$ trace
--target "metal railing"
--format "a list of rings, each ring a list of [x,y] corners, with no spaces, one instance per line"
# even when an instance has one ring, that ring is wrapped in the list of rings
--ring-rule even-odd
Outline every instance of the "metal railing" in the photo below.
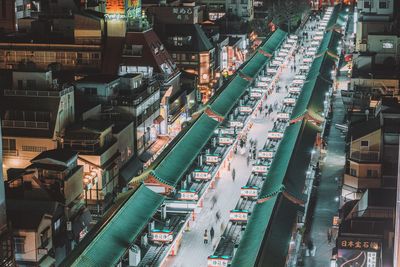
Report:
[[[31,129],[35,129],[48,130],[49,128],[49,123],[47,122],[28,121],[12,120],[3,120],[2,123],[3,128],[14,128]]]
[[[351,151],[350,155],[350,159],[360,161],[379,162],[379,151]]]
[[[74,87],[70,86],[60,90],[56,89],[52,91],[50,90],[4,90],[4,95],[7,96],[18,96],[37,97],[60,97],[68,93],[69,93],[73,92],[73,88]]]

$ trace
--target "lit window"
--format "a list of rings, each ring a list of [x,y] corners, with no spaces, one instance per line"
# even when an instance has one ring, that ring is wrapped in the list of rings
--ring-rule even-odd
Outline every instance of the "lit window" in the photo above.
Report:
[[[25,253],[25,237],[17,236],[15,237],[14,238],[14,247],[15,253],[21,254]]]

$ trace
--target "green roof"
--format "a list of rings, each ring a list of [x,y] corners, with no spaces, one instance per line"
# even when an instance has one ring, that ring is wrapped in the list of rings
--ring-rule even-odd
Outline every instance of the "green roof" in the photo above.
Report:
[[[274,209],[274,207],[278,196],[274,196],[270,199],[262,203],[257,203],[254,208],[250,216],[250,218],[246,226],[246,229],[242,237],[238,248],[232,260],[231,266],[240,267],[246,267],[255,266],[258,254],[260,249],[263,242],[264,235],[266,231]]]
[[[211,110],[217,114],[226,117],[243,94],[248,86],[250,82],[242,78],[237,74],[235,76],[223,90],[214,100],[210,105]]]
[[[331,56],[333,55],[328,52],[324,52],[326,53],[321,54],[315,58],[310,68],[309,72],[307,76],[307,80],[311,80],[317,78],[318,76],[322,76],[323,78],[327,80],[331,80],[331,73],[336,63],[337,59],[338,58]]]
[[[252,78],[253,78],[257,75],[267,62],[268,60],[267,56],[264,55],[257,51],[248,61],[245,65],[240,71],[244,74]]]
[[[113,266],[117,264],[128,248],[137,238],[148,223],[163,201],[164,197],[154,192],[142,185],[124,204],[112,217],[83,251],[73,262],[67,263],[66,266],[87,267],[104,267]]]
[[[300,208],[299,206],[291,202],[281,194],[279,196],[276,202],[273,215],[270,221],[265,236],[261,231],[260,235],[264,237],[258,256],[257,265],[248,265],[246,266],[269,267],[285,266],[288,254],[288,250],[294,225],[296,223],[297,213]]]
[[[330,82],[326,80],[320,76],[312,80],[306,80],[301,91],[291,115],[291,120],[296,119],[304,115],[309,112],[313,114],[318,116],[317,118],[321,117],[321,113],[323,112],[325,96],[325,93],[329,91]]]
[[[266,52],[271,54],[272,55],[283,42],[285,39],[288,33],[280,29],[277,29],[267,40],[262,46],[261,44],[261,49]]]
[[[284,188],[283,182],[296,144],[297,138],[299,135],[302,123],[301,121],[290,125],[286,128],[283,138],[281,141],[275,154],[266,178],[260,193],[259,199],[267,198],[272,196],[282,191]]]
[[[326,32],[317,53],[318,54],[322,53],[328,50],[336,54],[337,54],[337,47],[342,35],[339,33],[333,30],[329,30],[331,31]]]
[[[329,21],[328,20],[327,27],[325,28],[329,29],[334,26],[338,17],[339,12],[340,8],[340,5],[336,5],[333,10],[332,14]]]
[[[219,122],[209,117],[203,113],[191,127],[188,131],[176,144],[164,158],[155,168],[151,173],[161,182],[174,187],[179,183],[182,177],[211,137],[219,124]]]
[[[303,124],[301,131],[300,136],[298,136],[298,142],[295,149],[287,171],[286,176],[284,183],[285,187],[285,191],[299,200],[303,199],[303,191],[305,183],[306,177],[306,173],[309,166],[312,154],[312,150],[315,142],[318,129],[313,123],[308,121]]]

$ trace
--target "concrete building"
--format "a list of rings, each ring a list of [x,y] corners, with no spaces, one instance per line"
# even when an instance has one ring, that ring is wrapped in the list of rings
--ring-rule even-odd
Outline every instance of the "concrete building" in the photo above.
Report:
[[[1,110],[3,133],[3,160],[4,172],[11,168],[24,168],[28,166],[31,160],[41,152],[57,148],[59,142],[65,127],[74,121],[75,114],[74,105],[74,90],[72,85],[64,84],[59,84],[57,80],[53,79],[51,71],[14,71],[12,75],[12,86],[4,90],[4,95],[1,100]]]
[[[99,218],[111,205],[116,195],[119,191],[119,170],[122,165],[129,160],[133,153],[133,123],[114,123],[110,121],[98,120],[89,119],[80,123],[77,123],[68,128],[65,133],[62,144],[63,148],[68,148],[79,153],[78,164],[83,166],[83,181],[85,201],[92,214]]]
[[[2,163],[2,147],[1,130],[0,126],[0,242],[1,246],[0,253],[0,265],[7,267],[11,267],[14,266],[14,261],[12,245],[12,240],[6,214],[6,200],[4,184],[2,168],[3,164]]]

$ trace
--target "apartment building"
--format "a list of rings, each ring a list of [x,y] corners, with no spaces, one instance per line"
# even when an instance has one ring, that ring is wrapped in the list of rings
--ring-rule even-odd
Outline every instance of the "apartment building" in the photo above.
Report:
[[[57,80],[53,78],[51,71],[31,70],[25,71],[12,71],[12,85],[3,91],[4,95],[1,99],[1,111],[3,134],[3,160],[4,172],[11,168],[23,168],[27,167],[32,159],[44,151],[57,148],[59,142],[65,127],[73,122],[75,114],[74,105],[74,89],[72,85],[66,84],[60,84]]]

